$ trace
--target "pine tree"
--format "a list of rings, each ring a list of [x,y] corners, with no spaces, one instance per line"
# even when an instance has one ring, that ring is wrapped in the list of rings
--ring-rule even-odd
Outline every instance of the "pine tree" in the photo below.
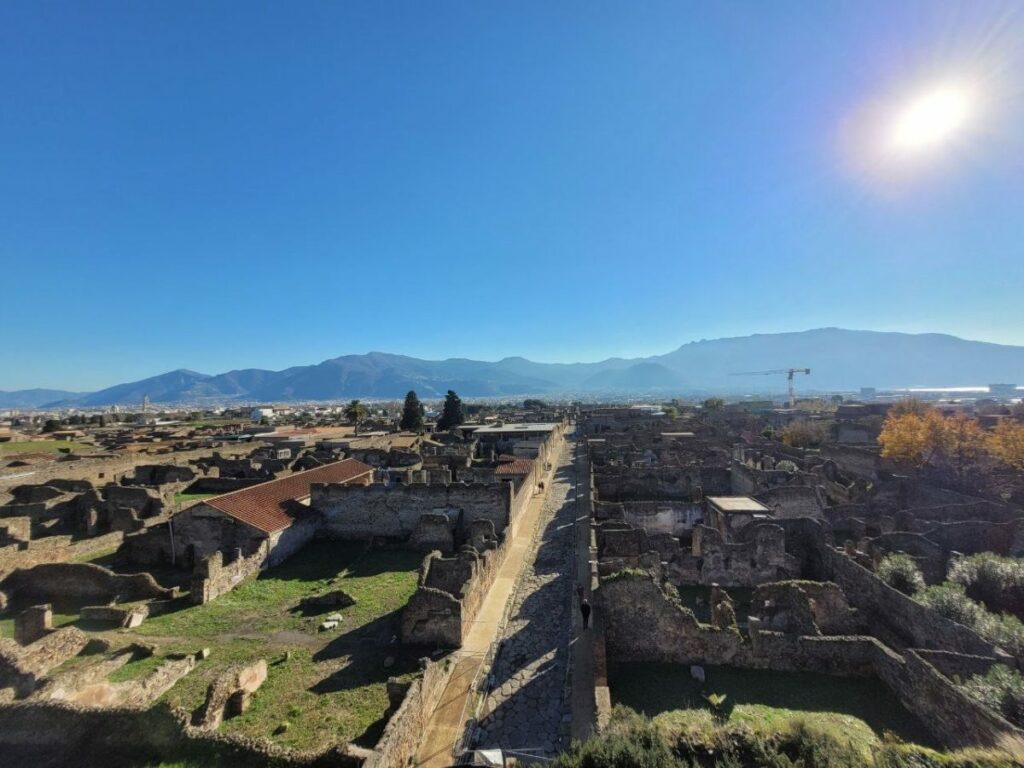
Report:
[[[452,390],[448,390],[445,398],[441,419],[437,422],[437,427],[439,431],[450,429],[464,423],[465,418],[463,411],[462,402],[458,395]]]
[[[404,405],[400,423],[400,429],[405,431],[419,432],[423,427],[425,410],[415,391],[410,390],[405,397]]]

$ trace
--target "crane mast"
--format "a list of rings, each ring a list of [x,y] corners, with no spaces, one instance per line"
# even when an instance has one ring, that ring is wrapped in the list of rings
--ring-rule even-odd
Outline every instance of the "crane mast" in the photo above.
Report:
[[[735,373],[730,375],[767,375],[784,374],[787,376],[788,390],[788,403],[790,408],[795,407],[796,397],[794,375],[798,373],[809,375],[811,372],[811,368],[788,368],[786,369],[775,369],[766,371],[746,372]]]

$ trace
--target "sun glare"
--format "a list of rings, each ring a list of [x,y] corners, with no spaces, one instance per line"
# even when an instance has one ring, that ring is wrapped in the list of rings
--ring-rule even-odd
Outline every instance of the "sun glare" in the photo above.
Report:
[[[916,152],[929,149],[947,142],[961,132],[971,119],[973,100],[970,90],[959,84],[944,84],[922,94],[900,110],[893,123],[890,138],[891,148],[904,152]]]

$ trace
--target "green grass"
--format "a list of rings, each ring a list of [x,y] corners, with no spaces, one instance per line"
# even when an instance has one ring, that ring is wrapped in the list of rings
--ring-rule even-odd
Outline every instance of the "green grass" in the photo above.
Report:
[[[157,654],[153,655],[132,660],[123,666],[110,673],[107,678],[112,683],[117,683],[140,679],[148,675],[160,666],[166,660]]]
[[[85,554],[71,560],[71,562],[78,563],[86,563],[104,561],[109,561],[117,552],[119,547],[113,547],[91,553]]]
[[[151,618],[140,627],[125,634],[158,644],[160,654],[211,649],[211,655],[164,696],[166,703],[193,711],[202,704],[208,685],[220,671],[233,664],[267,659],[269,676],[244,715],[225,722],[222,730],[268,739],[284,745],[304,749],[324,747],[332,743],[354,741],[371,747],[384,728],[388,706],[385,683],[390,676],[411,675],[417,667],[415,655],[390,639],[397,633],[397,617],[416,587],[420,554],[401,551],[376,551],[364,554],[362,545],[316,540],[278,567],[203,606],[192,606],[183,601],[181,610]],[[296,609],[303,597],[341,588],[356,598],[357,604],[338,611],[345,618],[338,629],[322,633],[317,630],[324,615],[304,615]],[[287,721],[287,732],[273,737],[273,731]],[[390,655],[395,662],[385,669],[384,661]]]
[[[72,624],[79,620],[78,614],[70,614],[54,613],[52,617],[52,626],[56,628]],[[15,620],[13,616],[0,618],[0,637],[13,639]]]
[[[57,453],[70,451],[78,454],[102,452],[102,448],[94,445],[65,440],[42,440],[40,441],[20,441],[0,442],[0,455],[7,454],[32,453]]]
[[[703,695],[711,693],[726,694],[724,709],[729,721],[774,730],[797,717],[823,720],[844,731],[866,733],[865,728],[879,737],[888,730],[908,742],[931,745],[935,742],[922,724],[900,704],[892,692],[880,681],[868,678],[844,678],[808,672],[781,672],[705,666],[707,682],[703,686],[689,676],[689,665],[652,663],[621,663],[611,665],[608,673],[613,702],[624,704],[651,717],[678,710],[700,711],[709,709]]]
[[[206,494],[206,493],[193,494],[183,493],[178,493],[174,495],[173,501],[177,504],[200,501],[220,495],[215,493]]]

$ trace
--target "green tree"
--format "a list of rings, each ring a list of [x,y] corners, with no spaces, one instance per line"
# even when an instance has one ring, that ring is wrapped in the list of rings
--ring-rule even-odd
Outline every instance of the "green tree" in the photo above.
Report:
[[[415,391],[410,390],[405,397],[404,405],[400,422],[400,430],[417,432],[423,428],[425,409],[423,405],[419,400]]]
[[[465,419],[464,415],[462,402],[458,395],[452,390],[448,390],[444,403],[441,417],[437,424],[437,428],[442,431],[455,427],[463,423]]]
[[[344,408],[344,416],[355,425],[355,434],[358,435],[359,431],[359,423],[367,415],[367,409],[358,399],[354,399]]]
[[[678,418],[678,410],[676,406],[671,404],[664,404],[661,406],[663,412],[668,416],[673,419]]]
[[[705,411],[717,412],[723,410],[725,404],[723,399],[715,397],[712,397],[704,400],[702,404]]]
[[[41,431],[45,433],[53,432],[61,428],[61,421],[54,419],[47,419]]]

